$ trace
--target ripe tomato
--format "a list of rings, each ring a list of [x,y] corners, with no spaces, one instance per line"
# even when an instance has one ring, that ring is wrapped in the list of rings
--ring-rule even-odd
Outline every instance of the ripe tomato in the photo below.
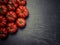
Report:
[[[4,5],[0,5],[0,14],[6,14],[7,10],[7,7]]]
[[[17,13],[18,17],[25,18],[27,17],[29,13],[27,8],[24,6],[19,6],[16,11],[16,15]]]
[[[16,0],[19,5],[25,5],[26,4],[26,0]]]
[[[1,16],[0,17],[0,27],[4,27],[5,26],[7,21],[5,17]]]
[[[17,5],[16,0],[9,0],[8,5],[7,5],[9,10],[15,10],[17,8],[18,4]]]
[[[6,28],[0,28],[0,38],[3,39],[1,38],[6,38],[7,34],[7,32]]]
[[[3,4],[7,4],[8,0],[0,0],[0,3]]]
[[[23,18],[18,18],[16,22],[16,25],[21,28],[25,27],[26,23],[26,20]]]
[[[16,32],[17,31],[17,27],[16,24],[12,23],[10,23],[7,25],[7,29],[10,34],[12,34]]]
[[[11,11],[6,13],[8,14],[6,16],[8,21],[12,22],[15,21],[15,20],[17,17],[15,12]]]

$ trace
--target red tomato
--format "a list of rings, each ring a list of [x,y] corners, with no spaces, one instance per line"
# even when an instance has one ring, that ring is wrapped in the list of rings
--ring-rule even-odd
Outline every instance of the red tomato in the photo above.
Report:
[[[6,38],[7,34],[7,30],[4,28],[0,28],[0,38],[3,39],[1,38]]]
[[[6,21],[7,21],[5,17],[1,16],[0,17],[0,27],[4,27],[6,25]]]
[[[3,4],[7,4],[8,0],[0,0],[0,3]]]
[[[7,7],[4,5],[0,5],[0,14],[6,14],[7,10]]]
[[[9,0],[8,5],[7,5],[9,10],[14,10],[18,7],[18,3],[17,5],[16,0]]]
[[[23,18],[18,18],[16,22],[16,25],[21,28],[25,27],[26,23],[26,20]]]
[[[25,6],[19,6],[19,8],[17,8],[16,13],[18,16],[18,17],[25,18],[27,17],[29,13],[27,7]]]
[[[12,22],[15,21],[15,20],[17,17],[15,12],[11,11],[6,13],[8,14],[6,16],[8,21]]]
[[[26,0],[16,0],[19,5],[25,5],[26,4]]]
[[[12,23],[10,23],[7,25],[7,29],[10,34],[12,34],[16,32],[17,31],[17,27],[16,24]]]

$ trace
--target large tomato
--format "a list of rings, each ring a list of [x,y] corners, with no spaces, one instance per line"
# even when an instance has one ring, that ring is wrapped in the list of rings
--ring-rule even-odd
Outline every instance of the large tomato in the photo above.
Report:
[[[16,15],[17,13],[18,17],[25,18],[27,17],[29,13],[27,7],[25,6],[19,6],[16,11]]]
[[[7,7],[4,5],[0,5],[0,14],[6,14],[7,10]]]
[[[7,32],[6,28],[0,28],[0,38],[3,39],[1,38],[6,38],[7,34]]]
[[[19,5],[23,5],[23,7],[26,3],[26,0],[16,0]]]
[[[15,20],[17,17],[15,12],[11,11],[9,12],[7,12],[6,16],[8,21],[12,22],[15,21]]]
[[[10,34],[12,34],[16,32],[17,31],[17,27],[16,24],[12,23],[10,23],[7,25],[7,29]]]
[[[24,28],[26,24],[26,20],[23,18],[18,18],[16,22],[16,25],[21,28]]]
[[[16,0],[9,0],[8,5],[7,5],[9,10],[15,10],[17,8],[18,4],[17,5]]]
[[[7,4],[8,0],[0,0],[0,3],[3,4]]]
[[[4,27],[5,26],[7,21],[5,17],[1,16],[0,17],[0,27]]]

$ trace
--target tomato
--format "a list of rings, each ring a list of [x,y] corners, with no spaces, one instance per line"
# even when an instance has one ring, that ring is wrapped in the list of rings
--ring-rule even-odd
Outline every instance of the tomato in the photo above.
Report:
[[[8,21],[12,22],[15,21],[15,20],[17,17],[15,12],[11,11],[7,12],[6,16]]]
[[[7,34],[7,32],[6,28],[0,28],[0,39],[5,38],[6,38]]]
[[[7,29],[10,34],[12,34],[16,32],[17,31],[17,27],[16,24],[12,23],[10,23],[7,25]]]
[[[0,17],[0,27],[4,27],[5,26],[7,21],[5,17],[1,16]]]
[[[7,4],[8,0],[0,0],[0,3],[3,4]]]
[[[26,20],[23,18],[18,18],[16,22],[16,25],[21,28],[24,28],[26,24]]]
[[[7,7],[4,5],[0,5],[0,14],[6,14],[7,10]]]
[[[9,10],[14,10],[18,7],[18,3],[17,5],[16,0],[9,0],[8,5],[7,5]]]
[[[17,13],[18,17],[25,18],[27,17],[29,13],[27,7],[23,6],[19,6],[16,11],[16,15]]]
[[[26,0],[16,0],[18,4],[24,6],[26,4]]]

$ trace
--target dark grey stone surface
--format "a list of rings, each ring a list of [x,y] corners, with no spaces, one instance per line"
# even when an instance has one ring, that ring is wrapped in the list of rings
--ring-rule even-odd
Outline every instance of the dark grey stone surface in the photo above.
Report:
[[[26,19],[27,20],[27,26],[25,28],[21,30],[21,29],[18,29],[18,32],[15,34],[14,35],[9,35],[7,39],[4,40],[0,40],[0,45],[55,45],[58,44],[58,42],[56,42],[56,29],[57,29],[56,23],[57,23],[57,18],[59,17],[57,15],[58,15],[59,9],[57,8],[59,6],[57,3],[59,3],[59,1],[56,0],[27,0],[27,7],[29,11],[29,17]],[[57,6],[57,7],[56,7]]]

